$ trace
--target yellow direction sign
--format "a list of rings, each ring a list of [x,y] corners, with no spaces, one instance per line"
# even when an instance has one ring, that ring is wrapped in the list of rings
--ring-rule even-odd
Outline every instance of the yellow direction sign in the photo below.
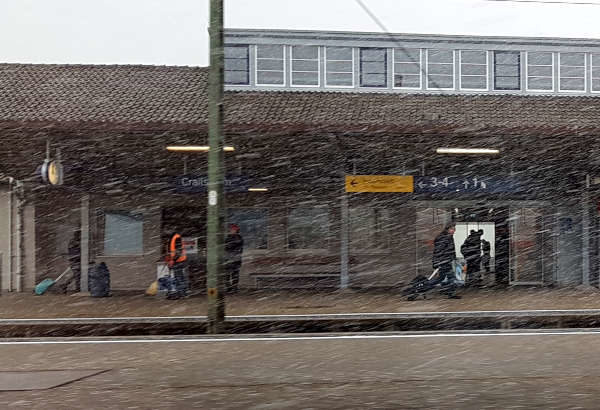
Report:
[[[414,183],[413,176],[387,175],[346,175],[345,184],[346,192],[414,192]]]

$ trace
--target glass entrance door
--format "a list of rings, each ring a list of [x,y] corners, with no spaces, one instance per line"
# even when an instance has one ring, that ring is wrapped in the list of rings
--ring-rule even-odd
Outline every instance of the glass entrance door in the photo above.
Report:
[[[419,275],[429,276],[433,270],[432,266],[433,246],[435,238],[451,220],[451,213],[450,209],[438,208],[422,208],[417,210],[416,215],[416,274]]]

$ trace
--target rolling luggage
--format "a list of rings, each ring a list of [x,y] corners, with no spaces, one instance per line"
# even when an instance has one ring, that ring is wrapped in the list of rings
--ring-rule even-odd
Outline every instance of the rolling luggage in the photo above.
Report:
[[[57,280],[51,279],[49,278],[45,279],[37,285],[36,285],[34,289],[34,293],[37,295],[42,295],[56,283],[72,269],[69,267],[60,275],[55,279]]]

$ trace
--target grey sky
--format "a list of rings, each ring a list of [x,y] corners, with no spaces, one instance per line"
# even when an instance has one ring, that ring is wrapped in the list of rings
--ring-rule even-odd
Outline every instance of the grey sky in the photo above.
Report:
[[[208,65],[208,0],[0,0],[0,62],[55,63]],[[417,33],[507,35],[599,38],[600,34],[600,6],[485,2],[481,0],[364,0],[365,4],[375,13],[392,32]],[[248,28],[311,29],[357,31],[382,31],[353,0],[225,0],[225,23],[227,27]]]

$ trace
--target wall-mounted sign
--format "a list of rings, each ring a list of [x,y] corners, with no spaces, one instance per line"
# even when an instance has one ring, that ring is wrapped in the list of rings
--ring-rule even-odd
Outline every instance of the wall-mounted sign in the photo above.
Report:
[[[419,193],[510,193],[522,191],[526,190],[526,185],[515,179],[508,177],[504,178],[481,176],[414,176],[414,192]]]
[[[401,192],[408,193],[413,192],[414,189],[413,176],[387,175],[346,175],[345,182],[346,192]]]
[[[208,176],[202,175],[187,174],[177,177],[174,182],[177,193],[202,193],[207,192],[208,182]],[[224,192],[246,192],[250,186],[248,177],[229,175],[224,179]]]

